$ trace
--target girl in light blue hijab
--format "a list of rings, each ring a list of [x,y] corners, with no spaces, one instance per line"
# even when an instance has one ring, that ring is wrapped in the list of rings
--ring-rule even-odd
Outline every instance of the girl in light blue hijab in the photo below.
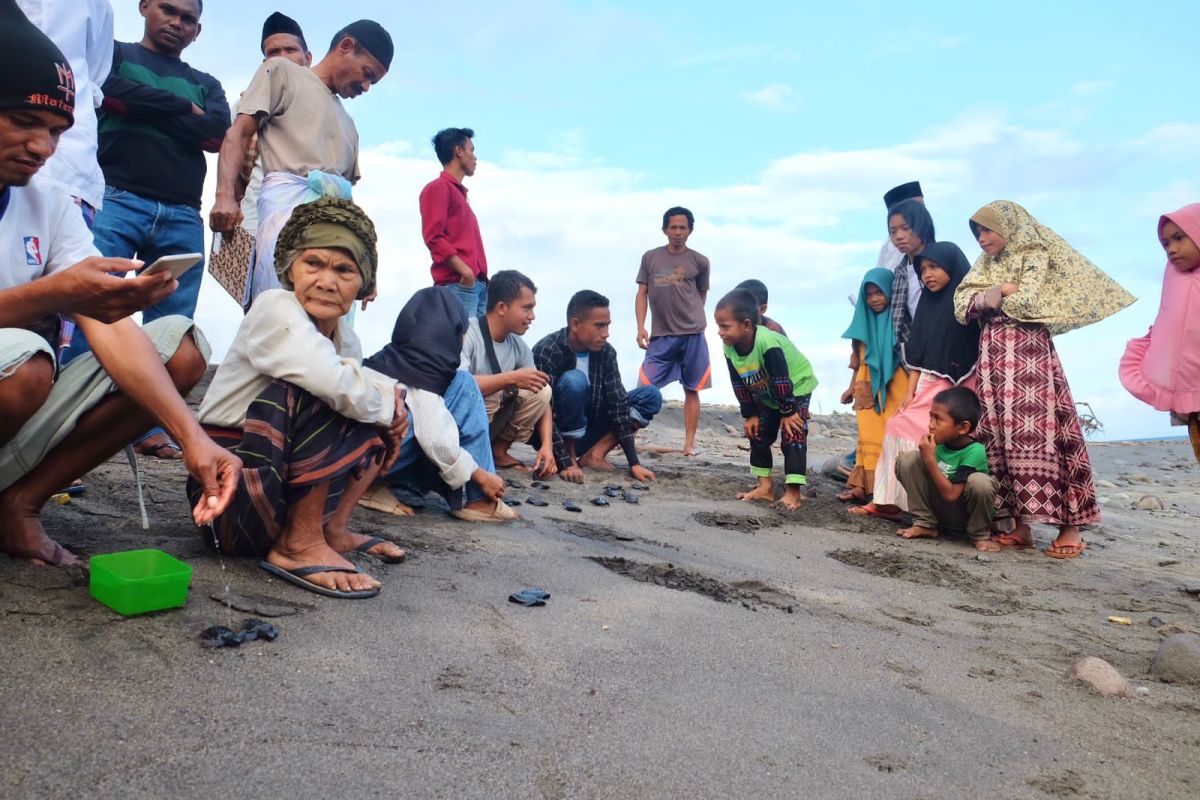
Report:
[[[841,338],[852,339],[854,351],[850,366],[853,371],[852,382],[841,398],[842,403],[853,403],[858,423],[858,441],[855,467],[847,481],[847,489],[837,496],[842,501],[869,502],[875,483],[875,469],[881,454],[886,422],[896,411],[907,396],[908,374],[902,367],[898,352],[896,334],[891,312],[894,275],[890,269],[876,268],[867,272],[861,283],[853,319]]]

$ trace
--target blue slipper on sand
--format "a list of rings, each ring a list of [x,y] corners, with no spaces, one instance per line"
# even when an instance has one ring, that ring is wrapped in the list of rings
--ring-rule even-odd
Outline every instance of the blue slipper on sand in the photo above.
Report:
[[[379,594],[379,589],[344,592],[333,590],[305,580],[305,576],[327,572],[361,573],[363,570],[333,566],[316,566],[302,567],[291,570],[287,570],[264,560],[259,562],[260,568],[283,580],[306,590],[325,596],[342,599],[365,599],[373,597]]]

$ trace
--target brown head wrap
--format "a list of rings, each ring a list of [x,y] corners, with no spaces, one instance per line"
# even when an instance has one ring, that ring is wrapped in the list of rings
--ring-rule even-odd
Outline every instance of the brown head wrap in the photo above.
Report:
[[[297,206],[279,235],[275,251],[276,270],[282,286],[288,289],[295,288],[287,275],[287,270],[303,250],[318,248],[337,248],[347,251],[357,264],[363,277],[363,285],[358,295],[360,300],[373,292],[376,284],[376,268],[378,259],[376,246],[377,238],[374,226],[368,216],[353,202],[336,198],[322,198],[311,203]]]

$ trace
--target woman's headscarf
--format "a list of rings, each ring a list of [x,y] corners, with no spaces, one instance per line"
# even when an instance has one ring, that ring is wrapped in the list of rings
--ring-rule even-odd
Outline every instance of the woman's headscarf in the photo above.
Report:
[[[876,268],[868,271],[862,280],[852,322],[841,337],[863,342],[865,346],[865,362],[869,369],[870,382],[875,410],[881,413],[886,403],[887,388],[898,366],[895,334],[890,308],[877,313],[871,310],[866,301],[866,288],[868,284],[876,285],[891,302],[894,276],[893,271],[885,268]]]
[[[417,291],[400,312],[395,324],[390,343],[364,361],[364,365],[408,386],[444,395],[452,380],[459,365],[463,339],[469,323],[462,305],[449,287],[428,287]]]
[[[1200,410],[1200,268],[1185,272],[1167,262],[1159,310],[1155,322],[1146,336],[1129,341],[1120,363],[1120,379],[1125,388],[1137,398],[1159,410],[1185,415]],[[1161,217],[1158,226],[1159,237],[1168,219],[1177,225],[1200,248],[1200,202]]]
[[[363,284],[357,296],[359,300],[370,295],[375,289],[377,261],[376,232],[373,224],[362,209],[349,200],[332,197],[325,197],[312,202],[297,206],[279,234],[275,251],[275,266],[281,285],[288,290],[295,288],[286,272],[303,250],[318,248],[337,248],[347,251],[357,264],[363,277]]]
[[[963,326],[954,316],[955,291],[970,271],[970,263],[957,245],[949,242],[936,242],[927,245],[921,254],[916,257],[915,266],[919,274],[925,261],[933,261],[950,275],[950,283],[937,293],[924,288],[903,354],[905,365],[949,379],[957,385],[974,371],[979,351],[980,328],[975,321]]]
[[[1023,207],[1010,201],[1000,200],[989,204],[971,217],[972,234],[981,225],[1003,236],[1007,243],[998,256],[980,255],[968,276],[958,288],[955,298],[955,312],[959,321],[965,321],[971,300],[977,293],[1007,282],[1020,284],[1019,291],[1003,299],[1000,310],[1017,321],[1044,324],[1053,336],[1103,320],[1134,302],[1135,298],[1053,231],[1037,222]]]

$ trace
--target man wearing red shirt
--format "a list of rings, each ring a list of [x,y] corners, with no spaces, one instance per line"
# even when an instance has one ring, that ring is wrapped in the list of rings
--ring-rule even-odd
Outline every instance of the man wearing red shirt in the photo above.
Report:
[[[420,195],[420,205],[423,238],[432,255],[431,273],[435,285],[451,286],[462,303],[468,318],[476,318],[486,313],[487,299],[487,263],[477,220],[467,200],[467,189],[462,182],[464,177],[474,175],[477,162],[473,141],[474,131],[467,128],[447,128],[437,133],[431,141],[444,170],[437,178],[425,186]]]

